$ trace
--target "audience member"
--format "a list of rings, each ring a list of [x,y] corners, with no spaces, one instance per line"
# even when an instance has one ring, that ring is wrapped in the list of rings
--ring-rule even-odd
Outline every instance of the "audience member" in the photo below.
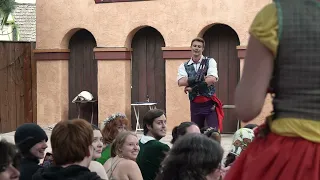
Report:
[[[46,133],[41,127],[36,124],[32,123],[27,123],[22,125],[17,128],[14,136],[15,142],[22,155],[22,158],[20,168],[20,180],[28,180],[32,179],[33,174],[40,168],[42,168],[43,167],[38,164],[40,163],[40,159],[43,159],[45,155],[45,151],[47,147],[46,143],[48,139]]]
[[[144,134],[139,142],[140,150],[139,154],[137,158],[137,163],[141,171],[144,180],[154,180],[154,179],[159,171],[160,165],[162,161],[165,157],[170,148],[169,146],[159,141],[162,138],[166,136],[166,132],[167,128],[166,122],[167,120],[163,110],[157,109],[153,109],[148,111],[145,115],[143,119]]]
[[[95,172],[91,172],[88,168],[92,160],[93,152],[93,148],[92,144],[94,139],[92,125],[85,120],[81,119],[75,119],[71,120],[61,121],[56,124],[52,131],[51,138],[51,143],[54,162],[55,166],[39,169],[34,175],[32,179],[35,180],[67,180],[71,179],[84,180],[100,180],[101,178]]]
[[[140,170],[139,167],[136,162],[135,162],[140,149],[139,147],[139,143],[137,135],[132,132],[128,131],[126,131],[118,134],[111,146],[111,154],[112,158],[109,159],[104,165],[106,171],[108,175],[109,180],[120,180],[124,179],[131,180],[143,180],[142,175]]]

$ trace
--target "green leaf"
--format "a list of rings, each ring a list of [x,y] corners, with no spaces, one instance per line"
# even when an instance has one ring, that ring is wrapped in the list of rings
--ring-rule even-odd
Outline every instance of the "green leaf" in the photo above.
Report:
[[[4,24],[10,13],[12,13],[15,8],[16,4],[17,3],[13,0],[0,0],[0,16],[1,24]]]

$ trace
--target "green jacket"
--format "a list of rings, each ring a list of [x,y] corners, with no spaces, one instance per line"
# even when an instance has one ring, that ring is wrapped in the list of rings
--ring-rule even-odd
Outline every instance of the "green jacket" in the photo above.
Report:
[[[143,179],[146,180],[154,180],[159,170],[161,163],[165,157],[167,152],[171,149],[169,146],[157,140],[150,140],[146,143],[142,143],[141,140],[139,141],[140,151],[136,161],[142,173]]]

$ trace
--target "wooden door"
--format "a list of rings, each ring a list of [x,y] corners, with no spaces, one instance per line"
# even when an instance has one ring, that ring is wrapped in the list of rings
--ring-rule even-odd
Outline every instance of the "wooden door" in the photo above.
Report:
[[[150,27],[146,27],[138,31],[133,38],[131,46],[133,50],[132,57],[132,82],[131,99],[132,103],[137,102],[146,102],[148,97],[150,102],[157,102],[157,108],[165,110],[165,104],[166,106],[165,97],[165,61],[164,61],[161,48],[165,46],[164,40],[161,34],[155,29]],[[148,108],[147,107],[143,108],[140,108],[140,123],[142,126],[142,119]],[[136,119],[132,107],[131,120],[132,128],[135,129]]]
[[[97,101],[98,100],[97,87],[97,62],[94,58],[93,48],[96,47],[96,42],[94,36],[88,31],[83,29],[76,32],[71,38],[69,44],[70,53],[69,68],[69,119],[77,118],[79,112],[76,104],[72,103],[73,98],[77,96],[81,91],[89,91]],[[90,122],[92,114],[92,108],[93,110],[93,123],[97,125],[98,121],[98,102],[94,103],[88,103],[80,105],[81,111],[80,117]]]
[[[237,33],[233,29],[226,25],[218,24],[213,26],[205,32],[204,37],[206,44],[204,55],[211,57],[215,59],[218,65],[218,70],[219,80],[216,86],[216,93],[218,98],[222,101],[224,105],[234,105],[234,97],[235,89],[239,79],[240,75],[240,62],[237,56],[237,52],[236,47],[240,44],[239,39]],[[224,109],[225,117],[223,123],[223,133],[231,133],[235,132],[237,128],[237,124],[236,117],[234,113],[234,109]]]
[[[36,123],[36,67],[35,69],[36,61],[34,60],[32,51],[35,49],[35,42],[22,42],[4,41],[0,41],[0,84],[0,134],[15,131],[17,127],[25,123]]]

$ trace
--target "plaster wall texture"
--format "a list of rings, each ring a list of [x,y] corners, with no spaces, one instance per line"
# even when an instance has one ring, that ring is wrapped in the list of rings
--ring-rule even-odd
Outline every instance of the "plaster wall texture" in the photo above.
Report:
[[[205,0],[157,0],[133,2],[95,4],[93,0],[71,0],[67,1],[59,0],[51,1],[37,0],[37,49],[68,49],[68,44],[71,37],[78,29],[83,28],[91,32],[96,39],[97,47],[131,47],[131,41],[135,33],[144,26],[151,26],[158,30],[163,37],[167,47],[189,47],[192,39],[197,36],[202,36],[213,24],[218,23],[226,24],[236,31],[239,37],[241,45],[246,45],[248,40],[248,29],[257,12],[272,0],[262,0],[258,1],[250,0],[237,1],[223,0],[219,1]],[[38,75],[37,79],[38,89],[38,120],[40,124],[47,118],[46,122],[55,123],[59,120],[68,117],[68,61],[37,62]],[[130,106],[131,98],[131,64],[130,60],[98,61],[98,85],[99,107],[99,122],[103,121],[110,114],[116,112],[124,112],[130,117],[131,110]],[[166,106],[169,129],[183,121],[190,120],[189,102],[187,95],[183,93],[183,89],[177,86],[176,79],[178,66],[187,59],[172,60],[167,58],[166,63]],[[116,99],[109,98],[112,94]]]
[[[190,121],[190,103],[188,97],[188,95],[184,93],[184,87],[178,87],[177,82],[177,66],[178,68],[181,63],[187,61],[183,59],[179,60],[172,60],[168,59],[166,62],[166,103],[167,107],[166,109],[167,121],[169,129],[173,129],[174,126],[178,125],[182,122],[186,121]]]
[[[130,119],[131,109],[131,74],[130,76],[131,70],[131,64],[130,60],[123,61],[115,60],[109,60],[107,61],[98,61],[98,97],[99,95],[98,106],[99,106],[98,113],[99,121],[101,122],[105,119],[110,115],[117,112],[125,113]]]
[[[64,120],[68,118],[68,103],[69,99],[68,94],[68,61],[62,60],[55,61],[37,61],[37,123],[41,126],[46,126],[54,124],[61,120]]]
[[[165,41],[167,47],[187,47],[192,39],[202,33],[214,23],[220,23],[227,24],[236,31],[239,37],[241,44],[246,44],[248,39],[248,29],[252,21],[256,14],[262,7],[271,2],[271,0],[262,0],[258,1],[250,0],[237,1],[223,0],[219,1],[205,0],[200,1],[196,0],[157,0],[121,3],[111,3],[97,4],[92,0],[82,0],[81,3],[77,0],[71,0],[67,1],[61,0],[50,1],[42,0],[37,0],[37,49],[63,49],[68,48],[69,38],[73,35],[67,33],[73,29],[80,28],[84,28],[90,31],[96,39],[98,47],[130,47],[132,37],[139,28],[145,26],[151,26],[157,29],[162,35]]]

